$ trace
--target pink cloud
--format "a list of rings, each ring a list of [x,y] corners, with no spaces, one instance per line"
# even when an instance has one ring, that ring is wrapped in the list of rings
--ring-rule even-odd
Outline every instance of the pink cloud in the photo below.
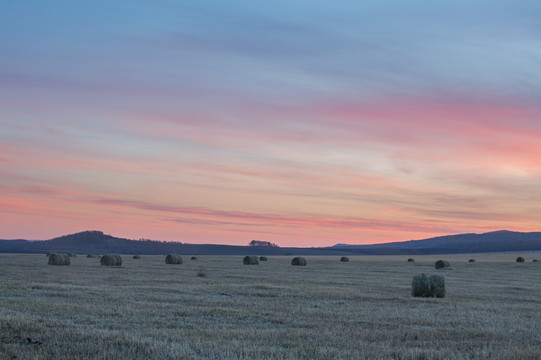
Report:
[[[317,104],[302,107],[234,108],[239,121],[222,123],[213,111],[206,112],[204,125],[186,118],[151,122],[147,114],[124,114],[103,128],[92,128],[91,134],[113,134],[130,146],[138,144],[151,150],[133,154],[119,146],[112,150],[82,136],[86,128],[53,127],[41,124],[37,128],[44,133],[34,138],[8,140],[0,148],[6,167],[1,171],[0,194],[8,195],[0,205],[0,211],[36,219],[44,215],[60,224],[104,224],[113,230],[129,226],[131,235],[141,231],[153,238],[152,231],[172,239],[183,236],[206,242],[221,233],[228,234],[223,241],[236,241],[240,238],[265,236],[276,242],[314,245],[333,242],[373,242],[424,237],[479,229],[496,230],[501,228],[534,229],[540,219],[536,215],[538,209],[531,199],[541,195],[536,187],[541,179],[541,149],[538,145],[541,129],[534,120],[539,118],[538,108],[524,109],[501,105],[413,100],[381,102],[376,104]],[[71,131],[77,131],[83,144],[71,137]]]

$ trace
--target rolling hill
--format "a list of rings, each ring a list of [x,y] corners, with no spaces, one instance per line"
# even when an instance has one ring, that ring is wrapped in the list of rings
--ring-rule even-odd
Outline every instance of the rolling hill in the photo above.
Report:
[[[384,253],[423,254],[435,254],[446,253],[450,254],[463,253],[501,252],[518,251],[532,251],[541,250],[541,232],[531,232],[527,233],[502,230],[478,234],[474,233],[442,236],[421,240],[414,240],[371,245],[352,245],[336,244],[333,248],[356,250]]]
[[[51,251],[60,252],[69,252],[83,254],[101,254],[108,253],[131,254],[163,254],[172,253],[202,255],[247,255],[251,254],[264,255],[384,255],[445,254],[524,251],[541,251],[541,232],[531,232],[527,233],[502,230],[479,234],[465,234],[442,236],[428,239],[368,245],[353,245],[339,244],[329,247],[300,248],[271,246],[257,246],[258,241],[252,242],[250,246],[239,246],[204,244],[191,244],[150,240],[133,240],[111,236],[99,231],[86,231],[62,236],[48,240],[0,240],[0,252],[9,253],[43,253]]]

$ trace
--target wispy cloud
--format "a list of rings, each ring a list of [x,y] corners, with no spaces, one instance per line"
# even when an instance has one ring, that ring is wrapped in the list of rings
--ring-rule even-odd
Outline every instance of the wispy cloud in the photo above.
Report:
[[[0,49],[0,206],[0,225],[16,237],[78,230],[87,226],[136,237],[203,242],[246,243],[246,239],[262,237],[284,245],[316,245],[340,242],[374,242],[414,238],[451,233],[501,229],[535,230],[540,221],[541,147],[541,92],[538,2],[526,1],[512,5],[507,1],[435,2],[408,2],[295,4],[283,1],[271,4],[221,3],[136,2],[129,5],[99,1],[91,5],[10,3],[0,14],[0,31],[9,35]]]

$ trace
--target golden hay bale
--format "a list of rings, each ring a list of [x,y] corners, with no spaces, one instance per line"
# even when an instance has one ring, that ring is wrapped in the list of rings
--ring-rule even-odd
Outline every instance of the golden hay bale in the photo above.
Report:
[[[340,262],[349,262],[349,258],[347,257],[341,257],[340,260]]]
[[[177,254],[168,254],[165,259],[165,263],[168,264],[182,264],[183,262],[183,260],[181,256]]]
[[[450,263],[448,261],[444,260],[438,260],[435,264],[435,268],[438,269],[443,269],[450,268]]]
[[[516,258],[516,262],[525,262],[525,261],[524,257],[520,257],[522,256]]]
[[[245,256],[243,260],[243,264],[246,265],[259,265],[259,260],[257,256]]]
[[[122,264],[122,260],[120,256],[118,255],[103,255],[100,260],[100,264],[103,266],[121,266]]]
[[[441,298],[445,297],[445,280],[443,276],[439,275],[434,275],[428,276],[423,274],[413,276],[412,284],[412,288],[411,295],[415,297],[434,297]]]
[[[48,264],[51,265],[70,265],[70,259],[68,255],[66,254],[62,254],[52,253],[49,257]]]
[[[307,262],[305,258],[303,257],[296,257],[292,259],[291,264],[291,265],[296,266],[306,266],[307,264]]]
[[[268,258],[265,256],[260,256],[259,259],[261,261],[268,261]]]

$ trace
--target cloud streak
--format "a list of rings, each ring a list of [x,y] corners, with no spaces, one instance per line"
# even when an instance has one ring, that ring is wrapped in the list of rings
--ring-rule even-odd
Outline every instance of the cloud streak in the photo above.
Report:
[[[473,3],[420,1],[412,2],[317,4],[282,2],[256,5],[240,0],[233,6],[217,2],[191,4],[174,2],[115,4],[98,0],[90,6],[61,3],[26,5],[14,1],[0,13],[0,34],[6,34],[0,54],[0,227],[8,233],[0,236],[40,238],[91,228],[136,238],[243,244],[256,237],[284,245],[317,246],[339,242],[362,243],[412,239],[451,233],[493,230],[539,230],[541,165],[541,81],[538,2],[481,1]]]

